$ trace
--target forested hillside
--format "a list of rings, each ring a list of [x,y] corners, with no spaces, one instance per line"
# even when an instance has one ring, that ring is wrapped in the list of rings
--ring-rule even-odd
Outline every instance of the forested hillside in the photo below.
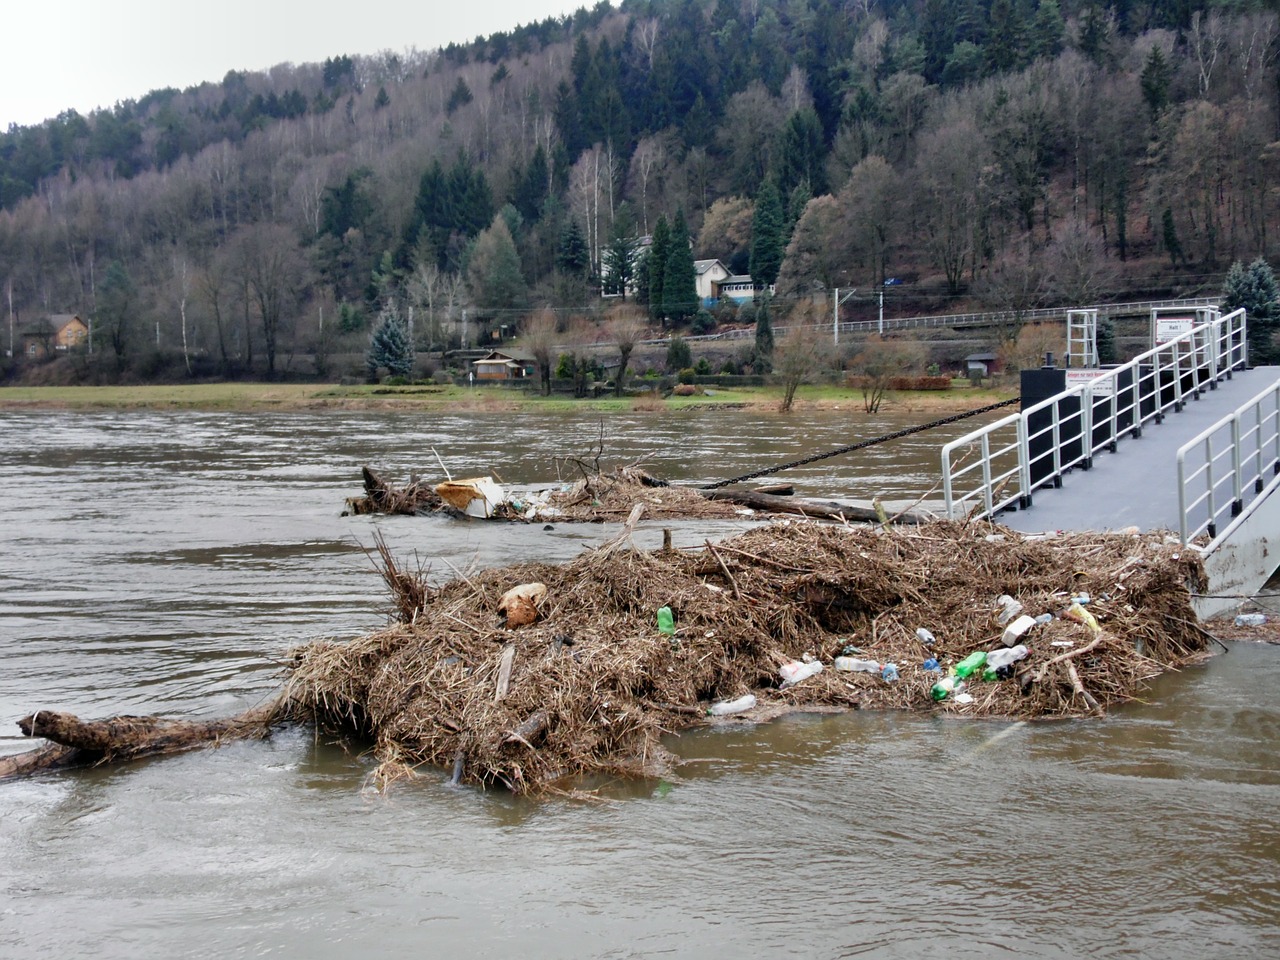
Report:
[[[7,324],[0,341],[21,358],[24,336],[50,315],[77,313],[91,322],[93,355],[62,365],[62,377],[335,375],[334,357],[364,353],[381,317],[403,317],[422,351],[513,334],[532,312],[551,306],[562,327],[601,316],[604,304],[636,298],[657,324],[705,328],[733,310],[697,314],[697,304],[659,292],[664,266],[637,255],[640,238],[712,259],[775,286],[778,312],[835,287],[873,288],[899,277],[892,295],[940,310],[971,302],[1016,307],[1218,289],[1231,262],[1270,256],[1280,224],[1280,30],[1276,0],[624,0],[431,52],[337,53],[323,64],[283,65],[261,74],[235,72],[191,90],[163,89],[84,117],[73,112],[0,135],[0,274]]]

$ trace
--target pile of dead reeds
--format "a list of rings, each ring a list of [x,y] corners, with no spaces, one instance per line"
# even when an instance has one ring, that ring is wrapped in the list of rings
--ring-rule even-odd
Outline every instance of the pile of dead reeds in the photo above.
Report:
[[[351,642],[313,642],[295,650],[284,700],[287,712],[373,739],[383,783],[422,764],[449,769],[463,781],[535,792],[566,776],[593,772],[646,773],[663,769],[662,734],[702,721],[709,702],[754,692],[761,704],[747,719],[796,707],[932,709],[978,717],[1039,718],[1083,716],[1135,697],[1146,679],[1203,654],[1207,639],[1190,606],[1188,585],[1204,586],[1199,556],[1155,536],[1085,534],[1033,541],[997,525],[938,522],[892,530],[784,521],[693,551],[642,552],[612,544],[562,565],[525,564],[483,572],[431,588],[384,557],[399,610],[394,626]],[[970,683],[973,703],[933,702],[929,687],[940,677],[921,668],[929,656],[951,665],[973,651],[1000,645],[994,598],[1009,593],[1032,615],[1065,610],[1072,596],[1085,592],[1102,633],[1063,617],[1035,628],[1023,639],[1032,651],[1011,680]],[[529,582],[545,583],[548,594],[533,625],[509,629],[496,611],[508,589]],[[834,671],[833,658],[856,646],[868,658],[897,664],[900,680]],[[825,671],[789,688],[780,687],[779,665],[808,655],[823,660]],[[670,606],[678,628],[674,638],[658,632],[654,612]],[[930,630],[937,641],[927,648],[915,631]]]

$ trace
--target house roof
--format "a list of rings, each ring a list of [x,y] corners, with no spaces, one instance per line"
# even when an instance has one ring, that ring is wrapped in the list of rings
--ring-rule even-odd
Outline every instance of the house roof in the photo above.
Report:
[[[501,364],[524,365],[530,364],[536,362],[530,358],[521,357],[504,352],[494,350],[485,356],[471,362],[474,364]]]
[[[717,265],[727,274],[729,271],[722,261],[715,259],[709,259],[705,260],[698,260],[694,262],[695,274],[703,274]]]
[[[997,355],[993,353],[988,352],[986,353],[977,353],[971,354],[965,357],[965,361],[989,362],[997,359]]]

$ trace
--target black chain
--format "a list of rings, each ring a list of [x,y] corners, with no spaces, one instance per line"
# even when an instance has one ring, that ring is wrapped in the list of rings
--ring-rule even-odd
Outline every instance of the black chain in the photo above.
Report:
[[[949,416],[932,422],[911,427],[891,433],[868,439],[830,451],[813,455],[797,460],[702,486],[698,489],[710,490],[758,478],[833,457],[848,453],[969,418],[1020,402],[1021,397],[1015,397],[973,410]]]

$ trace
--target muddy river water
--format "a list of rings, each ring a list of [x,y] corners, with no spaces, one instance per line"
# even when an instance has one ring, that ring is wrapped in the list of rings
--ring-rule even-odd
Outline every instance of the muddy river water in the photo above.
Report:
[[[447,786],[442,771],[378,798],[362,790],[368,759],[296,728],[259,743],[0,785],[0,957],[504,957],[1280,957],[1280,647],[1230,643],[1227,655],[1155,682],[1145,699],[1097,721],[1024,725],[863,713],[700,731],[671,741],[684,763],[669,781],[596,784],[605,802],[531,801]],[[606,527],[493,526],[431,518],[341,518],[342,498],[359,493],[359,465],[369,462],[393,478],[438,473],[433,447],[456,476],[493,470],[509,481],[554,481],[557,455],[588,456],[603,432],[603,464],[638,461],[669,479],[711,481],[906,425],[907,420],[847,411],[785,417],[737,410],[598,417],[344,413],[257,414],[0,412],[0,754],[27,749],[13,721],[39,707],[95,717],[130,712],[213,718],[247,708],[276,689],[282,653],[298,640],[365,633],[384,623],[385,595],[365,551],[380,528],[399,556],[417,556],[441,577],[475,564],[567,558],[612,532]],[[808,495],[860,497],[920,494],[937,480],[937,446],[973,423],[787,473]],[[730,524],[669,524],[682,544],[732,532]],[[649,527],[636,539],[657,546],[661,533]]]

